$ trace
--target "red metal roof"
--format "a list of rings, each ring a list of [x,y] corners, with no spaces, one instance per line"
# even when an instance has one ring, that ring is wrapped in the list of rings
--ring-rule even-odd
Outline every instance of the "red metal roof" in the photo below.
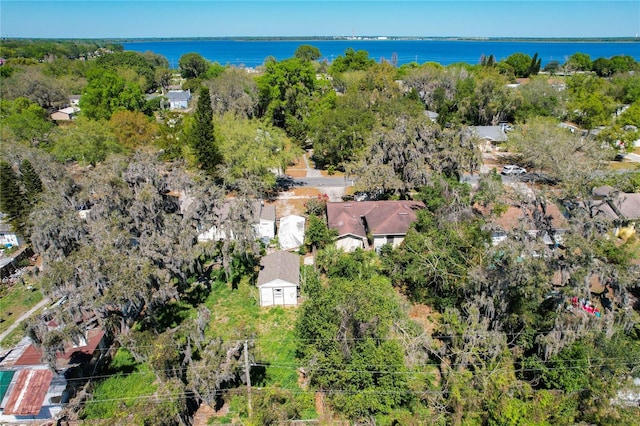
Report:
[[[39,414],[54,374],[49,369],[29,369],[27,370],[20,370],[14,386],[9,396],[2,414],[22,416]]]
[[[75,347],[71,344],[65,345],[65,352],[56,354],[58,368],[64,368],[90,360],[103,337],[105,333],[99,329],[92,329],[87,332],[87,345]],[[42,349],[35,347],[32,343],[14,363],[15,366],[20,366],[37,365],[42,364],[43,357]]]

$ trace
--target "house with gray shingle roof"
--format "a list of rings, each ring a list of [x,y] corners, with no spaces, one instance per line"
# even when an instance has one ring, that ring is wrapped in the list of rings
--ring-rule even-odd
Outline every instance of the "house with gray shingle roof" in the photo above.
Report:
[[[508,138],[502,126],[471,126],[470,129],[473,135],[479,138],[480,140],[479,148],[484,152],[489,152],[497,148],[497,144],[505,142],[509,139]]]
[[[278,251],[267,255],[262,258],[261,266],[258,277],[257,285],[260,295],[260,306],[290,306],[297,305],[297,301],[298,289],[300,281],[300,259],[299,255],[285,251]]]
[[[192,97],[190,90],[169,90],[166,95],[166,97],[169,102],[170,110],[176,110],[189,108],[188,107]]]

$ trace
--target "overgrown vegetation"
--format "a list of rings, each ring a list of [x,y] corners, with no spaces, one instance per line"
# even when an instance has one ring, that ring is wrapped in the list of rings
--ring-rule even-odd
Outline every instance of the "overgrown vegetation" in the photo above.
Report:
[[[592,197],[592,188],[606,184],[619,191],[638,191],[638,173],[608,174],[607,163],[639,137],[639,64],[625,56],[594,59],[578,53],[548,69],[567,73],[563,76],[540,75],[540,59],[519,52],[500,62],[490,55],[477,64],[414,64],[400,67],[370,59],[367,52],[349,49],[331,64],[318,64],[319,50],[302,45],[293,58],[267,61],[256,76],[235,68],[209,63],[196,52],[182,56],[179,70],[169,70],[166,59],[151,53],[121,52],[118,46],[67,42],[3,41],[0,167],[0,208],[14,229],[26,235],[45,266],[37,278],[46,295],[65,301],[48,313],[58,326],[54,331],[42,321],[31,321],[27,331],[52,363],[65,344],[85,333],[83,318],[93,315],[118,349],[112,361],[90,383],[70,418],[118,423],[189,424],[199,404],[229,410],[209,423],[275,424],[296,419],[345,420],[359,424],[634,424],[639,410],[618,404],[618,392],[638,376],[640,354],[637,305],[639,264],[638,239],[629,223],[603,217]],[[278,175],[305,149],[311,148],[316,165],[357,178],[357,190],[377,199],[420,199],[426,206],[400,246],[344,254],[330,243],[336,236],[324,219],[326,197],[308,200],[305,250],[315,253],[315,265],[303,267],[302,307],[260,309],[255,281],[264,247],[254,236],[252,202],[278,193]],[[461,176],[481,170],[480,142],[469,126],[495,125],[510,122],[509,159],[536,171],[532,184],[506,185],[496,173],[482,176],[476,189],[460,182]],[[195,95],[194,114],[161,110],[162,101],[146,102],[144,94],[162,95],[178,80]],[[71,94],[82,94],[80,118],[64,125],[52,124],[48,114],[68,103]],[[33,304],[40,295],[17,285],[0,299],[2,315],[17,306]],[[518,220],[495,246],[490,237],[504,214],[517,214]],[[234,238],[199,243],[197,236],[212,226]],[[572,133],[558,125],[569,119],[585,131]],[[529,77],[528,83],[510,88],[516,77]],[[250,408],[246,374],[253,385]],[[426,110],[439,114],[433,122]]]

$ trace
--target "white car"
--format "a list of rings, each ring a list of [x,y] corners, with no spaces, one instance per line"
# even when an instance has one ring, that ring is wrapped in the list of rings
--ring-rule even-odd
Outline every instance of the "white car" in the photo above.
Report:
[[[521,175],[526,174],[526,169],[523,168],[516,165],[506,165],[505,167],[504,165],[502,172],[500,172],[504,175]]]

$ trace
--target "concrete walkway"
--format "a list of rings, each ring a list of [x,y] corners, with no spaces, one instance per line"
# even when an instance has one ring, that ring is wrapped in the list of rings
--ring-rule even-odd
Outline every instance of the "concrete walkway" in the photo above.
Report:
[[[625,159],[629,160],[633,162],[639,162],[640,164],[640,155],[633,153],[629,153],[625,155]]]
[[[321,171],[310,167],[308,156],[309,158],[312,154],[313,152],[312,150],[308,150],[303,156],[306,168],[306,177],[320,177],[322,176]]]
[[[25,320],[31,316],[37,311],[45,306],[50,302],[50,298],[45,298],[37,304],[18,318],[9,328],[0,334],[0,343]],[[0,354],[6,350],[0,346]]]

